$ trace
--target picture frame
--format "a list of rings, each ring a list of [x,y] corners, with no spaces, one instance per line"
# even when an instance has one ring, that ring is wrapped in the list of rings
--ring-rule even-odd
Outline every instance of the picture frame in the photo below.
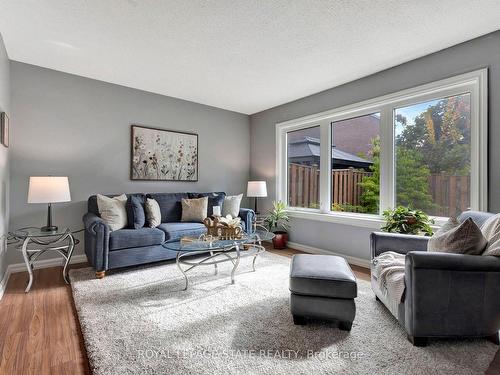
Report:
[[[198,181],[199,168],[198,161],[198,134],[188,132],[136,125],[131,125],[131,145],[130,180],[155,181],[187,181],[194,182]]]
[[[9,146],[9,118],[6,112],[2,112],[1,114],[0,112],[0,128],[1,136],[0,134],[1,142],[4,146],[8,148]]]

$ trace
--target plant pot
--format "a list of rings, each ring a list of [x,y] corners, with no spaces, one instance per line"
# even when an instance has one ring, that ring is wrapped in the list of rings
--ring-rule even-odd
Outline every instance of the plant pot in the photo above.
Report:
[[[288,233],[284,231],[276,231],[274,232],[275,236],[272,240],[274,249],[285,249],[288,241]]]

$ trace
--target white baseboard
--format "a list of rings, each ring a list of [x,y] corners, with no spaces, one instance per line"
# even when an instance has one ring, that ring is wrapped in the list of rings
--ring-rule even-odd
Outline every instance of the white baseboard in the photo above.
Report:
[[[349,264],[355,265],[366,268],[370,269],[370,262],[369,260],[356,257],[349,256],[344,254],[338,253],[328,250],[318,248],[314,247],[293,242],[288,242],[287,247],[305,252],[314,254],[333,255],[340,256],[346,259]]]
[[[9,279],[11,274],[19,272],[23,272],[27,271],[25,263],[15,263],[8,266],[4,275],[4,276],[0,282],[0,300],[1,300],[6,289],[7,285]],[[35,269],[49,268],[50,267],[61,266],[64,264],[62,258],[49,258],[51,259],[37,260],[35,263]],[[70,264],[86,262],[87,259],[85,254],[71,256]]]

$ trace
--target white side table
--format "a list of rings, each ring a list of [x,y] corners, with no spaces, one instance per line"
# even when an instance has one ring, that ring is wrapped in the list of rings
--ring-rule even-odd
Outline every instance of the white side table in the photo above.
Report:
[[[29,277],[28,285],[25,290],[26,293],[30,291],[33,281],[33,275],[34,263],[39,256],[48,251],[52,252],[56,252],[64,258],[63,277],[66,283],[69,283],[67,272],[67,268],[71,258],[75,245],[79,243],[79,240],[75,239],[71,231],[67,228],[61,228],[55,231],[43,231],[39,228],[24,228],[14,231],[11,236],[22,242],[17,248],[22,254],[28,271]]]

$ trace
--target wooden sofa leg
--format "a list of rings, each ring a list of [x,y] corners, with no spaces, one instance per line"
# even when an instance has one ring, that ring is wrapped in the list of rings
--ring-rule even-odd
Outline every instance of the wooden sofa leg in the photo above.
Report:
[[[428,341],[427,337],[416,337],[408,335],[408,339],[414,346],[419,347],[424,347],[427,345],[427,341]]]
[[[96,271],[95,275],[97,279],[101,279],[105,277],[105,272],[107,271]]]

